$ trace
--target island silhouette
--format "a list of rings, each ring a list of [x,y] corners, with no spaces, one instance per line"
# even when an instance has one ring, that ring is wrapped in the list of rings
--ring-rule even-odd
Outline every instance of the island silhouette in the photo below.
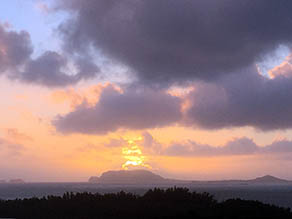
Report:
[[[41,218],[56,219],[82,219],[104,218],[113,219],[120,218],[135,219],[139,218],[144,219],[177,218],[181,219],[200,218],[216,218],[220,219],[251,218],[271,218],[292,219],[292,214],[291,209],[254,200],[248,200],[236,198],[231,198],[220,200],[215,198],[212,194],[205,192],[191,191],[190,188],[194,185],[200,184],[209,185],[217,184],[224,185],[273,185],[289,185],[290,181],[269,175],[247,180],[200,181],[171,179],[165,178],[148,170],[113,170],[102,173],[100,177],[94,176],[89,179],[89,183],[104,185],[123,185],[118,192],[102,193],[97,192],[93,193],[85,191],[83,192],[70,191],[66,192],[61,195],[50,195],[39,197],[8,199],[0,200],[0,218],[22,218],[37,219]],[[140,194],[123,191],[129,185],[136,185],[141,186],[146,185],[147,190]],[[104,186],[95,186],[101,188]],[[15,183],[19,183],[18,179]]]
[[[276,176],[267,175],[247,180],[221,180],[207,181],[185,180],[173,179],[165,178],[148,170],[141,169],[137,170],[112,170],[102,173],[100,177],[96,176],[89,177],[88,183],[109,184],[124,184],[129,185],[133,184],[140,185],[145,185],[149,184],[158,185],[172,185],[195,184],[207,184],[205,185],[214,184],[221,184],[242,185],[265,184],[292,184],[292,181],[287,180],[275,177]]]

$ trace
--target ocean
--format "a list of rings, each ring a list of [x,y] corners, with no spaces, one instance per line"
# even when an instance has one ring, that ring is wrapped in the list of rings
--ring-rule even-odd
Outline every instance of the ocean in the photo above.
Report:
[[[39,197],[51,195],[62,195],[66,192],[74,192],[109,193],[113,193],[121,191],[129,192],[137,194],[144,194],[148,189],[156,187],[162,188],[166,188],[171,186],[139,185],[105,185],[85,183],[26,183],[24,184],[0,184],[0,198],[5,200],[9,199]],[[292,208],[292,185],[236,185],[185,185],[182,187],[187,187],[192,191],[203,192],[207,192],[213,195],[219,201],[221,201],[232,198],[239,198],[247,200],[257,200],[262,202],[279,206]]]

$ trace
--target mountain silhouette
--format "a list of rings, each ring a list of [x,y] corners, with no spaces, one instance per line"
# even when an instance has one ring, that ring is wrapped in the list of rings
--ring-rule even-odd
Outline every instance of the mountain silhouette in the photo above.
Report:
[[[99,182],[97,183],[108,184],[158,184],[165,183],[166,179],[158,175],[146,170],[121,170],[119,171],[109,171],[105,172],[101,175],[97,181]]]
[[[259,183],[287,183],[290,181],[282,179],[269,175],[264,175],[266,176],[256,178],[251,180],[247,180],[250,182]]]
[[[150,184],[155,184],[155,185],[159,184],[163,184],[167,185],[168,184],[172,185],[177,184],[189,184],[192,182],[190,181],[184,180],[168,179],[161,176],[150,171],[141,169],[139,170],[127,170],[109,171],[105,172],[99,177],[92,177],[87,181],[90,183],[111,184],[141,184],[145,185]]]
[[[150,171],[140,169],[142,170],[127,170],[109,171],[102,173],[101,177],[94,176],[90,177],[88,181],[89,183],[110,184],[128,184],[126,185],[135,184],[139,185],[156,184],[154,185],[161,184],[169,185],[186,184],[202,184],[207,185],[214,184],[225,185],[223,184],[237,185],[241,185],[264,184],[292,184],[292,181],[282,179],[269,175],[248,180],[227,180],[205,181],[197,181],[185,180],[171,179],[165,178],[161,176]]]

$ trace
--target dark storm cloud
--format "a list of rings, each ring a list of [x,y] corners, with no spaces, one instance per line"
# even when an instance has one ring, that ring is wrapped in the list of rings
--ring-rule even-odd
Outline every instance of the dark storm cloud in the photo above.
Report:
[[[192,103],[186,114],[186,120],[189,125],[197,126],[201,128],[210,129],[216,129],[234,127],[251,126],[263,130],[271,130],[292,128],[292,91],[292,77],[287,77],[280,75],[273,79],[269,79],[260,75],[254,66],[236,75],[231,75],[222,78],[215,83],[211,83],[198,85],[194,92],[188,97]]]
[[[111,0],[89,0],[85,1],[73,0],[61,0],[60,8],[73,12],[73,18],[63,23],[59,28],[64,37],[67,50],[78,53],[83,53],[93,46],[109,58],[120,62],[132,69],[143,82],[175,82],[188,79],[198,78],[209,80],[223,74],[234,72],[259,60],[267,53],[273,50],[281,44],[291,45],[292,37],[292,2],[288,0],[275,1],[271,0],[246,0],[242,1],[226,0],[217,1],[209,0],[146,0],[125,0],[121,1]]]
[[[108,85],[102,92],[98,103],[93,107],[88,107],[84,104],[79,106],[72,112],[64,116],[60,116],[53,122],[58,131],[65,133],[105,134],[120,129],[141,129],[161,127],[174,124],[179,121],[181,118],[180,104],[181,100],[161,91],[156,91],[140,88],[127,88],[121,93],[116,90],[112,87]]]
[[[107,88],[103,91],[99,102],[94,107],[88,108],[85,104],[80,106],[74,111],[64,116],[59,117],[55,124],[58,130],[65,133],[75,132],[95,134],[103,134],[109,132],[115,131],[120,128],[131,129],[143,129],[168,126],[176,124],[198,128],[209,129],[216,129],[248,126],[256,128],[264,131],[282,129],[287,129],[292,128],[292,92],[292,67],[290,73],[285,72],[284,75],[277,75],[272,79],[267,78],[259,74],[255,66],[243,70],[239,73],[222,77],[213,83],[207,83],[199,82],[194,85],[195,89],[184,98],[172,96],[159,89],[155,90],[133,87],[127,88],[124,93],[120,93],[112,88]],[[144,137],[147,145],[151,145],[152,139],[146,132]],[[180,110],[187,100],[188,106],[181,114]]]
[[[219,147],[209,145],[199,144],[195,142],[191,141],[181,144],[177,143],[171,145],[162,152],[162,154],[170,156],[190,156],[194,157],[213,156],[220,156],[241,155],[264,154],[271,154],[269,153],[283,155],[287,153],[292,153],[292,142],[287,140],[279,141],[273,143],[269,145],[263,146],[259,146],[254,143],[251,139],[245,138],[241,138],[230,141],[226,145]]]
[[[8,31],[4,26],[0,24],[0,73],[4,74],[11,79],[18,80],[22,82],[31,83],[51,87],[64,86],[77,83],[78,81],[95,77],[99,73],[99,69],[90,59],[80,58],[72,58],[72,64],[74,65],[77,72],[74,74],[69,74],[72,70],[68,69],[68,60],[62,55],[52,51],[47,51],[35,59],[32,59],[33,48],[31,44],[30,36],[27,32],[23,31],[22,32]]]
[[[28,33],[24,31],[20,32],[10,31],[6,31],[5,27],[0,23],[0,74],[9,69],[14,69],[23,64],[29,59],[33,51],[31,43],[29,34]]]
[[[17,75],[17,78],[25,82],[38,84],[50,87],[64,86],[74,84],[83,79],[93,78],[99,71],[98,67],[93,64],[89,62],[83,61],[78,60],[77,65],[78,72],[76,74],[72,75],[65,73],[68,63],[66,59],[58,53],[50,51],[47,51],[35,60],[30,60],[26,65],[24,71]],[[71,72],[67,68],[67,72]]]
[[[80,106],[74,111],[55,120],[56,129],[65,133],[75,132],[102,134],[120,129],[142,129],[167,126],[176,123],[193,127],[213,129],[248,126],[264,130],[271,130],[292,128],[292,106],[291,98],[292,78],[286,73],[277,74],[277,71],[287,71],[286,67],[277,70],[273,79],[266,78],[258,74],[254,64],[281,45],[291,46],[292,36],[292,2],[288,0],[247,0],[243,1],[225,0],[218,1],[206,0],[146,0],[125,0],[121,1],[113,0],[60,0],[60,9],[72,12],[72,17],[59,26],[59,30],[64,38],[64,47],[67,53],[75,57],[85,57],[74,62],[80,73],[73,75],[66,75],[63,70],[67,62],[58,54],[47,53],[27,65],[21,79],[50,86],[73,84],[82,79],[95,77],[96,67],[90,58],[93,50],[109,59],[114,63],[118,62],[128,67],[138,77],[141,87],[146,84],[156,88],[165,83],[170,86],[172,83],[185,81],[197,83],[195,89],[187,98],[191,104],[185,113],[183,122],[179,110],[183,101],[179,98],[170,96],[159,90],[128,89],[122,94],[114,90],[105,90],[100,100],[95,107]],[[50,72],[45,71],[41,74],[39,68],[47,63],[55,63]],[[199,82],[192,79],[204,79]]]
[[[33,83],[42,84],[48,86],[59,86],[63,85],[72,84],[77,81],[77,77],[69,75],[63,72],[62,73],[62,69],[67,63],[66,59],[57,53],[53,52],[46,52],[36,59],[29,62],[27,64],[24,71],[20,75],[21,79],[26,82]]]

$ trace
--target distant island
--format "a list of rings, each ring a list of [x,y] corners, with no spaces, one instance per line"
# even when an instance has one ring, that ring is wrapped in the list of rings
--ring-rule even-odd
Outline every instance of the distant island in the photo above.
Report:
[[[191,183],[196,184],[212,184],[221,185],[219,184],[228,185],[268,185],[287,184],[292,184],[292,181],[287,180],[278,178],[270,175],[265,175],[265,176],[254,178],[256,179],[244,180],[226,180],[208,181],[194,181]]]
[[[164,184],[188,184],[192,181],[180,180],[163,178],[162,176],[155,174],[150,171],[144,170],[120,170],[118,171],[109,171],[102,173],[103,174],[99,177],[95,176],[89,178],[88,183],[110,184],[144,184],[142,185],[149,184],[159,185]]]
[[[180,184],[178,185],[187,184],[193,184],[200,185],[198,184],[211,185],[217,184],[220,185],[224,185],[228,184],[235,185],[241,185],[274,184],[292,184],[292,181],[287,180],[268,175],[248,180],[227,180],[205,181],[183,180],[165,178],[159,175],[147,170],[120,170],[116,171],[109,171],[102,173],[100,177],[94,176],[90,177],[88,181],[89,183],[108,184],[124,184],[129,185],[133,184],[140,185],[148,185],[146,184],[160,185],[164,184],[167,185],[171,185]]]

